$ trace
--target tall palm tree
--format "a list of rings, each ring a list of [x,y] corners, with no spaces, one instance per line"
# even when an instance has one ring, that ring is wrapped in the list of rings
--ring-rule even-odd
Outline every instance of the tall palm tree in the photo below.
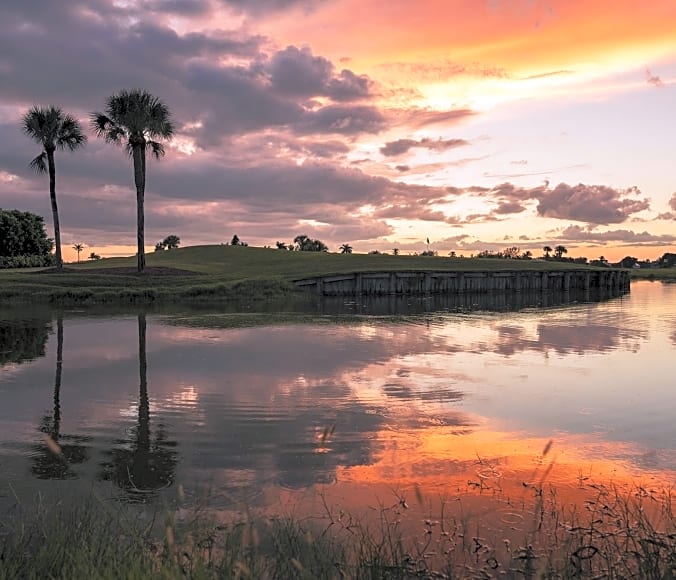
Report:
[[[72,479],[78,477],[71,465],[84,463],[89,457],[87,445],[92,438],[86,436],[66,435],[61,434],[61,416],[60,393],[62,381],[63,357],[63,315],[57,315],[57,347],[53,402],[54,407],[52,415],[43,417],[39,429],[43,435],[43,442],[33,446],[31,473],[39,479]]]
[[[101,479],[112,481],[128,494],[130,501],[142,501],[173,483],[175,470],[178,460],[175,441],[168,439],[162,424],[155,428],[154,438],[152,433],[147,374],[146,335],[146,314],[138,314],[139,401],[137,424],[129,431],[129,439],[116,440],[116,446],[107,453],[109,459],[102,463]]]
[[[52,106],[46,107],[33,106],[22,118],[22,127],[25,134],[33,140],[42,145],[43,151],[31,161],[30,166],[38,173],[48,173],[51,205],[54,228],[54,233],[57,270],[61,270],[63,265],[61,249],[60,230],[55,182],[56,176],[54,154],[57,149],[66,149],[73,151],[83,146],[87,140],[77,119],[71,115],[64,113],[60,108]]]
[[[161,100],[144,90],[133,89],[121,91],[109,97],[106,103],[105,113],[95,112],[91,114],[92,127],[98,136],[103,138],[108,142],[124,146],[133,159],[134,174],[137,202],[137,268],[140,273],[145,267],[144,232],[144,200],[146,176],[146,150],[150,149],[152,155],[158,159],[164,156],[165,150],[162,144],[154,139],[172,139],[174,130],[169,109]]]

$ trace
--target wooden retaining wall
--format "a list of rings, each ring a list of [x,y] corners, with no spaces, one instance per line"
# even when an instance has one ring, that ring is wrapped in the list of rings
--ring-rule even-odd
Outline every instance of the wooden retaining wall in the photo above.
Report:
[[[297,286],[324,296],[451,294],[474,293],[515,292],[590,290],[598,289],[619,292],[629,291],[630,286],[629,272],[623,270],[607,269],[603,270],[528,271],[467,272],[431,271],[397,272],[375,272],[353,273],[304,279],[295,281]]]

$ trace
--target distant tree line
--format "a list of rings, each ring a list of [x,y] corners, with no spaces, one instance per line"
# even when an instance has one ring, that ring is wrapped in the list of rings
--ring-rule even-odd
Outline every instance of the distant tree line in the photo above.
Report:
[[[299,235],[294,238],[293,242],[288,244],[281,241],[276,241],[276,248],[280,250],[312,252],[328,252],[328,247],[325,243],[318,239],[313,239],[306,235]],[[341,248],[342,253],[351,253],[353,248],[345,243]]]

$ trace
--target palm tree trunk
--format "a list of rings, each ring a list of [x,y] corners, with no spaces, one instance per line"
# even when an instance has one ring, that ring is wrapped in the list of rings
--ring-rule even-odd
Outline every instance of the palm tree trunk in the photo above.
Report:
[[[55,185],[55,170],[54,151],[46,151],[48,160],[48,167],[50,187],[50,197],[53,220],[54,228],[55,250],[56,258],[56,268],[60,271],[63,266],[61,248],[60,229],[56,196]]]
[[[133,146],[134,175],[136,188],[137,200],[137,268],[138,272],[143,272],[145,267],[144,238],[144,201],[145,179],[145,143]]]
[[[150,447],[150,420],[149,399],[147,385],[147,369],[146,346],[146,314],[138,314],[139,357],[139,382],[140,386],[139,399],[138,422],[138,449],[147,457]]]
[[[53,428],[52,438],[57,442],[60,434],[60,393],[62,378],[63,354],[63,317],[59,314],[57,317],[57,345],[56,368],[54,386],[54,395],[53,399],[54,405]]]

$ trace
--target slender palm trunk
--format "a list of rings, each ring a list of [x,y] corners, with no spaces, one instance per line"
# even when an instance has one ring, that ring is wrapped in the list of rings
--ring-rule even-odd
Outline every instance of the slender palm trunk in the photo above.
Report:
[[[60,228],[55,186],[55,170],[54,151],[47,150],[48,165],[50,192],[50,197],[53,220],[54,228],[55,250],[56,260],[56,269],[61,271],[63,266],[61,248]]]
[[[144,202],[145,180],[145,143],[133,146],[133,152],[134,174],[137,198],[137,268],[138,272],[143,272],[145,267],[144,238]]]
[[[139,380],[140,386],[137,442],[139,451],[143,454],[147,463],[147,454],[150,449],[150,420],[149,399],[147,385],[147,369],[146,346],[146,318],[145,314],[138,314],[138,321],[139,351]]]
[[[60,434],[60,393],[62,378],[63,354],[63,319],[62,315],[58,315],[57,320],[57,345],[56,368],[54,386],[54,395],[53,399],[54,403],[53,429],[52,438],[57,442]]]

